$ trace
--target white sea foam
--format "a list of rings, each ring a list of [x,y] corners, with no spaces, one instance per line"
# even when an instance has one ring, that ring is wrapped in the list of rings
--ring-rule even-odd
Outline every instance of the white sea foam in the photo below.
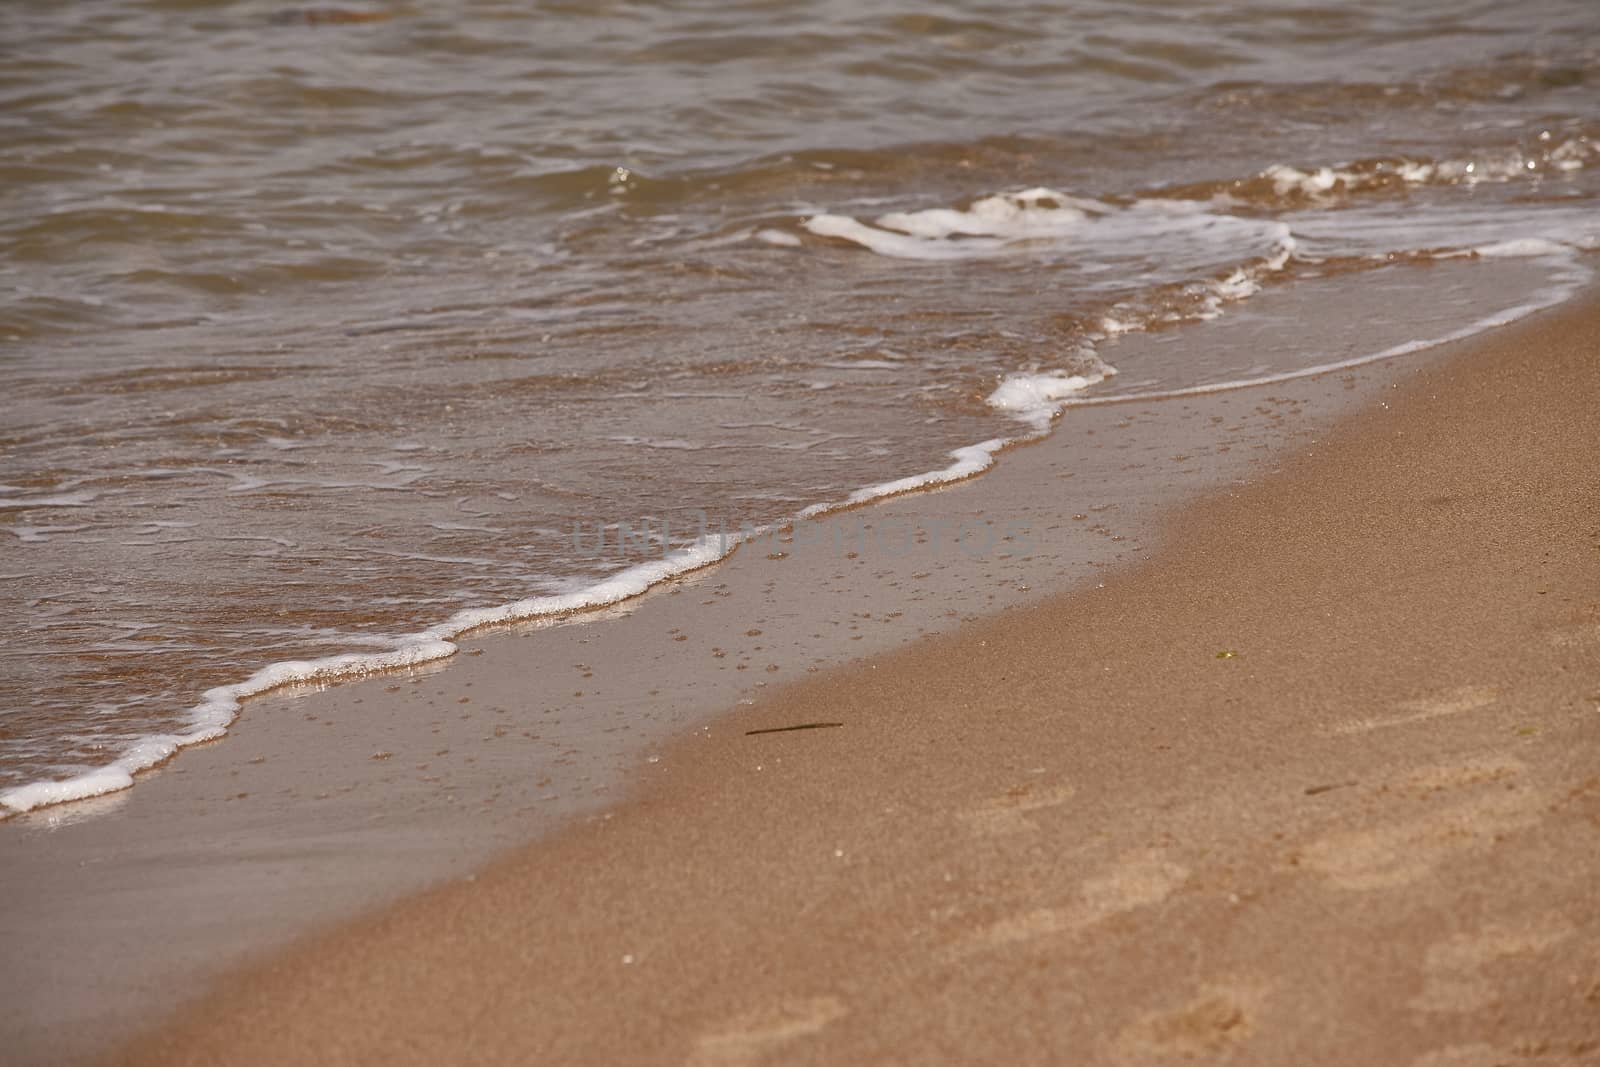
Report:
[[[1570,255],[1570,249],[1566,246],[1545,238],[1518,238],[1483,245],[1470,250],[1476,255],[1489,258],[1512,257],[1566,257]]]
[[[811,519],[843,508],[855,506],[886,497],[973,477],[993,465],[995,454],[1012,442],[1012,438],[994,438],[977,444],[956,449],[949,454],[954,462],[942,468],[859,489],[842,500],[811,505],[799,512],[798,519]]]
[[[1069,252],[1086,270],[1099,271],[1129,260],[1164,262],[1181,272],[1241,258],[1240,254],[1275,255],[1281,223],[1213,211],[1211,205],[1197,201],[1162,198],[1142,199],[1126,205],[1082,199],[1044,187],[981,197],[965,208],[937,208],[884,214],[867,223],[847,215],[824,213],[805,219],[802,227],[814,235],[847,240],[888,258],[931,261],[982,258],[1030,252]]]
[[[895,258],[929,260],[962,258],[976,251],[992,251],[1003,247],[1003,242],[992,240],[964,242],[960,248],[868,226],[850,217],[824,214],[809,218],[803,225],[810,232],[819,236],[848,239],[881,255]]]
[[[1090,217],[1106,213],[1107,206],[1094,201],[1074,197],[1048,188],[1037,187],[1017,192],[996,194],[978,199],[965,210],[940,208],[886,214],[877,220],[879,226],[929,240],[937,240],[957,236],[986,236],[1022,239],[1062,235],[1075,231]]]
[[[1041,187],[981,197],[965,209],[939,208],[884,214],[870,226],[846,215],[820,214],[805,221],[804,227],[815,235],[850,240],[886,257],[930,260],[967,258],[1001,253],[1023,242],[1063,238],[1080,230],[1088,220],[1112,210],[1109,206]]]
[[[1045,432],[1054,418],[1063,408],[1069,399],[1116,373],[1115,369],[1101,362],[1091,354],[1083,353],[1093,359],[1096,369],[1083,373],[1070,373],[1062,370],[1033,373],[1015,374],[1007,377],[986,399],[989,405],[1026,423],[1039,433]]]
[[[971,478],[992,467],[998,452],[1010,445],[1047,432],[1051,420],[1061,408],[1065,399],[1103,381],[1117,371],[1096,358],[1089,349],[1078,352],[1079,359],[1090,363],[1093,368],[1080,373],[1055,370],[1008,376],[986,400],[989,404],[1029,425],[1032,432],[1018,437],[999,437],[953,450],[948,454],[953,462],[941,468],[858,489],[842,500],[811,505],[798,514],[798,519],[811,519],[843,508],[861,505],[882,498]]]
[[[1507,242],[1502,246],[1487,246],[1469,251],[1488,256],[1533,256],[1549,258],[1561,268],[1553,274],[1551,286],[1531,301],[1484,316],[1463,327],[1432,338],[1404,342],[1376,352],[1339,361],[1315,365],[1272,374],[1210,383],[1176,389],[1091,397],[1066,397],[1060,403],[1061,408],[1133,402],[1147,402],[1228,392],[1286,382],[1354,368],[1397,358],[1464,339],[1517,321],[1531,314],[1557,306],[1567,301],[1593,281],[1594,272],[1578,260],[1573,248],[1530,240],[1525,242]],[[1454,253],[1444,253],[1438,258],[1446,258]]]
[[[798,247],[802,242],[798,237],[786,231],[768,228],[754,232],[754,238],[765,243],[781,247]]]
[[[420,664],[451,656],[459,649],[454,640],[466,632],[491,625],[574,612],[609,605],[638,595],[663,580],[711,564],[727,555],[738,543],[735,536],[706,537],[661,559],[633,566],[597,583],[571,593],[530,598],[495,607],[462,610],[436,626],[394,639],[393,647],[377,652],[348,653],[310,660],[279,662],[262,668],[241,682],[209,689],[186,715],[182,730],[144,737],[130,745],[111,763],[63,780],[31,783],[0,792],[0,810],[20,814],[38,807],[95,796],[132,787],[135,774],[167,759],[180,748],[221,737],[238,714],[243,699],[291,684],[361,675]]]
[[[1272,183],[1275,195],[1324,202],[1349,194],[1392,184],[1397,179],[1406,186],[1437,185],[1471,185],[1508,182],[1539,176],[1553,171],[1564,173],[1581,170],[1600,159],[1600,146],[1580,136],[1552,145],[1553,138],[1546,132],[1534,148],[1501,150],[1470,159],[1366,161],[1303,169],[1284,164],[1273,165],[1260,173]]]
[[[1355,175],[1324,166],[1314,171],[1304,171],[1282,164],[1267,168],[1262,175],[1271,180],[1277,195],[1282,196],[1297,193],[1308,196],[1320,196],[1353,179]]]

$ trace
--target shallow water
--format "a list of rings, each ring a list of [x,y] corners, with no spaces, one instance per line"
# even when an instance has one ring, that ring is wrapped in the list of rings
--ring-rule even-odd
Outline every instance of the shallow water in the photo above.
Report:
[[[1181,331],[1272,284],[1489,250],[1549,264],[1546,278],[1491,305],[1440,303],[1438,335],[1558,296],[1600,237],[1600,12],[1590,3],[1348,5],[1092,3],[990,5],[553,3],[346,7],[386,17],[360,21],[259,3],[167,2],[0,7],[0,361],[10,399],[0,411],[0,595],[13,625],[0,640],[0,786],[69,777],[110,761],[139,739],[186,729],[201,693],[277,661],[375,649],[468,609],[577,590],[711,528],[763,524],[898,478],[949,466],[951,450],[1033,430],[1063,396],[1086,400],[1223,384],[1363,355],[1320,344],[1199,365],[1177,344],[1074,393],[1058,375],[1102,375],[1120,330]],[[656,537],[618,551],[619,522]],[[1003,381],[1023,403],[990,404]]]

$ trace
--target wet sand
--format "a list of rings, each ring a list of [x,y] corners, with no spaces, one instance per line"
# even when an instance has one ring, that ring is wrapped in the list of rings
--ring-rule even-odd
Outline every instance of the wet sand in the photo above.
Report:
[[[782,689],[665,749],[638,798],[456,882],[305,943],[229,980],[180,1020],[125,1051],[127,1062],[419,1062],[1157,1062],[1481,1064],[1594,1062],[1600,1055],[1600,599],[1600,406],[1600,308],[1592,299],[1468,344],[1264,479],[1183,509],[1165,523],[1160,556],[1097,587],[1021,607]],[[750,733],[828,721],[829,728]]]

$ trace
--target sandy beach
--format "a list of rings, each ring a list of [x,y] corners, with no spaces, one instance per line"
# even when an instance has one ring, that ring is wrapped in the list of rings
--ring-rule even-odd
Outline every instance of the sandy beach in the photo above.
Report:
[[[562,830],[597,826],[616,805],[678,769],[664,746],[732,724],[785,682],[883,655],[911,641],[1108,582],[1183,533],[1159,527],[1176,508],[1267,476],[1292,452],[1317,444],[1335,424],[1462,347],[1445,345],[1345,370],[1211,395],[1077,407],[1047,440],[1006,451],[992,471],[963,482],[828,514],[612,608],[478,633],[450,660],[334,686],[290,687],[252,700],[222,742],[190,748],[122,793],[37,810],[0,823],[1,953],[18,963],[0,972],[0,1029],[16,1062],[57,1063],[111,1050],[196,1002],[221,978],[302,940],[478,870],[499,855]],[[1304,281],[1269,292],[1204,327],[1130,335],[1111,349],[1129,369],[1174,352],[1187,362],[1227,369],[1290,353],[1301,360],[1383,350],[1400,338],[1426,336],[1461,303],[1480,310],[1539,270],[1514,259],[1384,272],[1390,293],[1420,313],[1372,316],[1362,287]]]
[[[0,543],[0,1062],[15,1067],[104,1062],[1197,1063],[1600,1064],[1596,734],[1600,719],[1600,103],[1595,2],[1153,5],[1104,0],[670,4],[218,5],[116,0],[105,4],[0,4],[6,151],[0,163]]]
[[[1594,457],[1600,434],[1600,306],[1591,298],[1463,346],[1262,479],[1183,509],[1166,521],[1158,556],[1093,588],[1029,605],[782,688],[666,749],[637,798],[463,879],[306,942],[227,980],[176,1024],[162,1027],[114,1058],[121,1062],[774,1062],[1373,1063],[1460,1067],[1509,1063],[1585,1064],[1600,1060],[1600,776],[1600,518]]]

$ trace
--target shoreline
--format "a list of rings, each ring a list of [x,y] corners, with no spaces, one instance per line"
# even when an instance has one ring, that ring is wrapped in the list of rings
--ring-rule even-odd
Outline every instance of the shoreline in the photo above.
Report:
[[[299,687],[347,684],[377,675],[449,661],[473,638],[507,627],[583,620],[586,615],[630,602],[680,577],[722,563],[743,544],[775,543],[779,536],[822,517],[969,480],[989,472],[1003,452],[1048,439],[1062,413],[1075,408],[1169,401],[1283,385],[1384,363],[1467,340],[1566,303],[1593,281],[1593,272],[1573,249],[1539,241],[1489,246],[1439,260],[1527,259],[1550,276],[1530,302],[1504,307],[1440,334],[1405,341],[1352,357],[1239,379],[1156,391],[1079,395],[1119,373],[1112,366],[1088,375],[1026,374],[1008,376],[984,402],[1013,418],[1009,434],[959,446],[944,455],[947,465],[857,488],[841,498],[813,503],[753,531],[705,533],[695,542],[625,566],[580,588],[480,607],[459,609],[441,621],[385,639],[390,647],[375,651],[343,651],[311,658],[271,662],[255,668],[243,679],[206,688],[184,713],[185,730],[138,737],[114,759],[70,778],[39,780],[0,788],[0,821],[55,805],[93,800],[135,787],[140,773],[157,768],[190,747],[224,738],[249,699]],[[1182,324],[1191,327],[1215,320],[1224,301],[1220,295],[1213,315]],[[1282,271],[1287,252],[1267,272]]]
[[[1074,1049],[1087,1062],[1160,1062],[1195,1054],[1239,1062],[1486,1063],[1533,1042],[1555,1063],[1579,1063],[1600,1048],[1600,936],[1592,905],[1600,791],[1596,778],[1600,564],[1593,463],[1599,310],[1592,292],[1559,309],[1460,346],[1453,358],[1419,367],[1395,399],[1354,415],[1265,479],[1188,505],[1164,521],[1158,557],[1093,588],[1013,608],[778,690],[665,747],[636,798],[454,882],[300,945],[224,982],[181,1019],[127,1049],[130,1062],[257,1061],[295,1049],[354,1059],[472,1052],[476,1059],[630,1061],[669,1051],[698,1063],[950,1058],[979,1049],[1034,1063]],[[845,727],[751,736],[748,731],[838,719]]]
[[[0,942],[19,964],[0,987],[0,1023],[19,1059],[47,1062],[104,1051],[203,994],[221,975],[413,894],[464,876],[534,839],[603,825],[607,809],[651,789],[673,769],[673,741],[721,729],[779,685],[882,655],[926,635],[959,632],[994,615],[1116,580],[1176,542],[1169,516],[1204,495],[1237,491],[1428,368],[1531,327],[1534,321],[1388,363],[1234,394],[1075,408],[1051,437],[1012,450],[984,477],[822,516],[775,546],[757,545],[614,608],[482,634],[450,662],[346,684],[287,689],[252,700],[224,742],[200,745],[141,779],[139,788],[0,821],[1,887],[14,903],[0,920]],[[1365,286],[1298,284],[1257,298],[1220,321],[1188,330],[1126,338],[1116,358],[1136,369],[1141,346],[1183,345],[1188,356],[1222,370],[1285,345],[1299,352],[1379,349],[1418,326],[1388,314],[1354,319],[1371,301]],[[1390,277],[1425,307],[1440,295],[1469,300],[1515,262],[1489,269],[1459,263]],[[969,554],[949,536],[969,529],[985,538],[989,550]]]

